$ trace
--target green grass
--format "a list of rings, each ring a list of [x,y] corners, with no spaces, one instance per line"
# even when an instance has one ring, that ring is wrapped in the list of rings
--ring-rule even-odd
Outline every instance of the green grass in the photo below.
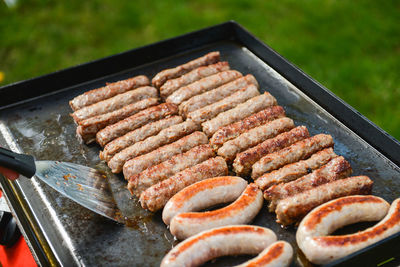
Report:
[[[400,74],[400,22],[399,17],[400,1],[337,1],[298,0],[271,1],[259,0],[237,1],[229,0],[217,1],[213,0],[199,1],[168,0],[160,1],[118,1],[106,0],[104,1],[20,1],[16,7],[11,9],[7,8],[4,2],[0,2],[0,71],[4,73],[5,78],[1,85],[36,76],[116,53],[232,19],[236,20],[273,48],[395,137],[400,140]]]

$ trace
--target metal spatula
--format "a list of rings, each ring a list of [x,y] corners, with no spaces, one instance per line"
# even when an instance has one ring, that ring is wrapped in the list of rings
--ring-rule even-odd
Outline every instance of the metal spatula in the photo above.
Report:
[[[105,174],[98,170],[77,164],[57,161],[35,161],[33,156],[23,154],[19,154],[0,147],[0,165],[18,172],[28,178],[35,176],[57,191],[81,205],[101,215],[118,222],[124,223],[121,212],[117,206],[113,197]]]

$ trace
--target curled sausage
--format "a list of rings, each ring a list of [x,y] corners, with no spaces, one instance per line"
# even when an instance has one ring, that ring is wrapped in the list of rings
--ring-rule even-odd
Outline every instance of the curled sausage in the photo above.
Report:
[[[255,179],[263,174],[279,168],[287,164],[295,162],[309,157],[316,152],[328,147],[334,146],[333,138],[329,135],[323,134],[319,134],[314,136],[295,143],[290,146],[276,152],[267,155],[263,157],[252,166],[252,178]]]
[[[269,246],[260,253],[257,257],[235,267],[283,267],[288,266],[291,262],[293,255],[293,249],[290,244],[284,241],[277,241]]]
[[[149,79],[143,75],[138,76],[112,83],[109,83],[104,87],[99,88],[88,91],[83,94],[76,97],[69,102],[71,108],[75,111],[82,108],[109,98],[114,96],[139,87],[145,86],[150,84]]]
[[[354,195],[363,195],[370,194],[373,186],[373,181],[366,176],[354,176],[324,184],[317,187],[295,195],[281,200],[278,204],[275,211],[277,218],[277,222],[284,225],[288,225],[298,221],[314,208],[330,200],[345,196]]]
[[[176,194],[168,201],[163,210],[162,217],[165,224],[169,225],[172,218],[179,213],[197,211],[220,204],[232,202],[238,198],[246,188],[247,183],[243,178],[232,176],[224,176],[220,177],[211,178],[198,182],[183,189]]]
[[[123,168],[123,172],[125,179],[129,180],[135,175],[152,166],[160,163],[167,160],[173,156],[187,151],[194,147],[199,145],[208,143],[208,140],[204,133],[197,131],[174,142],[170,144],[161,147],[146,154],[139,156],[128,161],[124,164]]]
[[[118,122],[114,124],[110,125],[99,131],[96,135],[96,140],[100,145],[104,147],[107,143],[115,139],[146,124],[166,117],[170,115],[178,114],[178,108],[176,105],[169,103],[164,103],[159,105],[151,107],[141,111],[136,114]]]
[[[224,84],[243,76],[240,72],[233,70],[226,71],[220,72],[210,76],[206,77],[186,86],[179,89],[166,98],[166,103],[173,103],[179,105],[184,101],[194,96],[205,92],[220,86]]]
[[[178,78],[167,80],[160,88],[160,96],[164,99],[180,88],[201,79],[219,72],[229,70],[230,68],[228,62],[218,62],[211,65],[199,67],[183,75]]]
[[[300,177],[308,174],[309,172],[319,168],[324,165],[337,156],[334,152],[332,148],[328,148],[315,153],[310,158],[286,165],[281,168],[271,172],[265,174],[258,178],[255,182],[259,187],[260,189],[264,190],[268,188],[273,185],[283,183],[289,182],[295,180]]]
[[[193,212],[181,213],[172,218],[170,225],[170,230],[172,234],[180,240],[182,240],[205,230],[226,225],[236,225],[245,224],[251,222],[258,213],[262,207],[263,199],[262,191],[254,184],[248,185],[239,198],[229,205],[220,209],[204,212]]]
[[[384,200],[378,197],[372,196],[349,196],[333,200],[316,208],[307,215],[301,222],[296,234],[296,239],[300,248],[311,262],[318,264],[326,264],[330,262],[343,257],[368,246],[400,231],[400,199],[397,199],[390,205]],[[352,234],[329,236],[329,234],[344,226],[358,222],[365,221],[378,221],[381,220],[378,224],[363,231]]]
[[[206,144],[197,146],[182,154],[178,154],[163,162],[157,165],[155,165],[130,178],[129,181],[128,188],[132,194],[134,194],[139,197],[142,192],[151,186],[160,182],[187,168],[191,167],[208,159],[215,156],[213,151],[209,145]]]
[[[256,226],[244,225],[238,225],[236,226],[226,226],[205,231],[189,238],[175,246],[163,259],[161,263],[161,267],[184,266],[198,266],[212,259],[222,256],[246,254],[258,254],[277,240],[276,235],[270,229]]]
[[[166,69],[160,72],[152,79],[152,83],[155,87],[160,88],[167,80],[176,78],[181,76],[186,73],[190,72],[190,71],[199,67],[208,65],[216,63],[220,60],[220,52],[211,52],[201,57],[196,59],[195,59],[186,63],[170,69]]]
[[[165,205],[171,197],[184,188],[194,183],[208,178],[220,176],[224,176],[228,174],[228,168],[225,161],[220,157],[216,157],[207,160],[192,167],[186,169],[165,180],[158,183],[145,190],[141,195],[139,200],[143,208],[147,209],[154,212],[164,207]]]
[[[292,119],[284,117],[272,121],[260,126],[253,128],[246,132],[240,135],[236,138],[232,140],[227,141],[223,146],[218,149],[217,154],[223,157],[230,162],[235,158],[236,154],[241,152],[258,144],[283,132],[286,132],[294,127],[294,123]]]
[[[120,109],[129,104],[148,98],[158,98],[158,93],[157,89],[153,87],[145,86],[117,95],[113,97],[93,104],[82,108],[78,110],[71,114],[74,120],[78,123],[86,119],[99,115],[114,111]]]
[[[239,90],[247,86],[252,84],[259,88],[259,86],[254,76],[250,74],[239,78],[216,88],[201,94],[194,96],[187,100],[183,102],[179,105],[179,113],[183,116],[187,116],[191,112],[201,108],[219,101],[229,96]]]
[[[233,163],[233,168],[235,172],[239,175],[250,175],[252,165],[265,155],[275,152],[297,142],[309,137],[309,132],[305,126],[299,126],[287,132],[282,133],[273,138],[268,139],[261,143],[240,153],[237,154],[235,159]],[[259,179],[256,180],[257,185],[259,185],[257,182]]]
[[[224,112],[220,113],[219,115],[212,119],[203,123],[202,124],[203,131],[208,135],[206,136],[211,136],[220,128],[238,121],[247,117],[254,113],[266,108],[277,104],[276,99],[272,95],[266,92],[264,94],[254,97],[241,104],[238,105],[234,108]]]
[[[237,137],[241,134],[251,129],[264,124],[268,122],[278,118],[285,117],[285,113],[284,109],[280,106],[272,106],[258,112],[254,114],[239,121],[221,128],[213,134],[212,138],[210,139],[210,143],[216,151],[220,147],[226,142]]]
[[[137,102],[127,105],[120,109],[104,114],[99,115],[80,121],[76,132],[82,139],[86,143],[90,143],[93,141],[95,141],[96,133],[107,126],[115,123],[119,121],[135,114],[142,110],[158,104],[158,98],[148,98]]]

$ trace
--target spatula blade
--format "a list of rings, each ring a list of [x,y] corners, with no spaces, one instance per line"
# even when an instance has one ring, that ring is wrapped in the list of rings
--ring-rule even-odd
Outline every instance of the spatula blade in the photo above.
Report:
[[[41,180],[54,189],[67,197],[90,210],[115,221],[122,223],[124,223],[121,212],[117,206],[113,197],[105,174],[98,170],[89,167],[71,163],[55,161],[36,161],[36,176]]]

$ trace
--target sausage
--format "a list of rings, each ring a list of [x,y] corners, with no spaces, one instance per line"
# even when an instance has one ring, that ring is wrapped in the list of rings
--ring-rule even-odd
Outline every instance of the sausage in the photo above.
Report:
[[[209,145],[206,144],[197,146],[182,154],[178,154],[163,162],[157,165],[155,165],[130,178],[128,185],[128,188],[132,194],[134,194],[139,197],[142,192],[146,189],[155,184],[162,181],[187,168],[191,167],[204,161],[210,158],[215,156],[213,151]]]
[[[258,82],[253,75],[249,74],[239,78],[216,88],[201,94],[192,97],[179,105],[179,112],[182,116],[186,116],[191,112],[221,100],[229,96],[239,90],[251,84],[252,84],[259,88]]]
[[[157,89],[153,87],[146,86],[142,87],[122,93],[107,99],[82,108],[78,110],[71,114],[76,123],[78,123],[86,119],[99,115],[114,111],[119,109],[125,106],[147,98],[158,98],[158,93]]]
[[[302,218],[310,211],[314,208],[330,200],[345,196],[354,195],[366,195],[371,193],[373,181],[366,176],[354,176],[324,184],[317,187],[295,195],[281,200],[278,204],[275,212],[277,216],[277,222],[286,225],[294,223]]]
[[[199,211],[219,204],[228,203],[236,200],[247,187],[247,181],[240,177],[232,176],[223,176],[221,177],[209,178],[191,185],[183,189],[176,194],[168,201],[163,210],[162,217],[165,224],[169,225],[172,218],[178,214],[186,212]]]
[[[99,154],[101,159],[108,162],[113,156],[125,148],[130,146],[151,136],[158,134],[162,130],[171,126],[182,122],[183,121],[182,117],[178,116],[172,116],[157,121],[151,122],[135,130],[131,131],[124,135],[113,140],[105,145],[103,151]]]
[[[334,143],[333,138],[329,135],[323,134],[319,134],[314,136],[295,143],[290,146],[276,152],[267,155],[263,157],[252,166],[252,178],[255,179],[263,174],[279,168],[287,164],[293,163],[298,161],[309,157],[316,152],[328,147],[332,147]]]
[[[107,83],[106,86],[88,91],[76,97],[69,102],[70,106],[74,111],[78,110],[82,108],[109,98],[114,96],[136,88],[149,85],[150,83],[149,79],[145,75],[140,75],[127,79],[112,83]]]
[[[305,126],[299,126],[287,132],[282,133],[273,138],[268,139],[261,143],[240,153],[237,154],[235,159],[233,163],[233,168],[235,172],[239,175],[245,175],[245,176],[250,174],[252,165],[265,155],[275,152],[288,146],[294,143],[302,140],[309,137],[309,132]],[[259,179],[256,180],[257,185],[259,185],[257,182]],[[218,130],[216,134],[219,132]]]
[[[174,115],[178,113],[178,109],[176,105],[169,103],[164,103],[159,105],[151,107],[141,111],[136,114],[118,122],[114,124],[110,125],[99,131],[96,135],[96,139],[97,143],[103,147],[109,142],[119,137],[124,135],[129,132],[149,123],[166,117],[170,115]]]
[[[230,110],[220,113],[219,115],[212,119],[203,123],[202,122],[203,131],[207,136],[211,136],[220,128],[250,116],[250,115],[268,107],[273,106],[277,104],[276,99],[272,95],[267,92],[263,94],[252,98]]]
[[[156,165],[162,162],[167,160],[173,156],[187,151],[194,147],[199,145],[208,143],[207,137],[201,132],[195,132],[178,140],[173,143],[163,146],[151,152],[141,156],[132,159],[126,162],[123,167],[123,172],[125,179],[130,180],[130,176],[131,177],[154,165]]]
[[[239,104],[244,102],[251,98],[256,96],[260,94],[257,87],[254,85],[249,85],[243,88],[229,96],[219,101],[196,110],[188,114],[187,118],[192,120],[197,123],[201,123],[205,121],[213,118],[220,113],[233,108]]]
[[[260,189],[264,190],[268,188],[273,185],[292,181],[300,177],[305,175],[311,171],[319,168],[324,165],[337,156],[334,152],[332,148],[327,148],[316,153],[312,155],[309,159],[300,161],[290,164],[286,165],[283,167],[274,171],[265,174],[258,178],[255,182],[259,187]]]
[[[206,77],[186,86],[182,87],[176,91],[166,98],[166,103],[173,103],[179,105],[184,101],[194,96],[205,92],[220,86],[231,81],[243,76],[240,72],[233,70],[226,71],[220,72],[210,76]]]
[[[191,212],[181,213],[173,217],[170,223],[170,231],[177,239],[182,240],[206,230],[226,225],[235,225],[246,224],[252,221],[262,207],[263,203],[263,195],[261,190],[253,183],[248,185],[239,198],[229,205],[223,208],[211,211],[203,212]]]
[[[120,109],[108,113],[95,116],[87,119],[80,122],[76,132],[78,136],[80,136],[85,143],[90,143],[93,141],[95,141],[96,133],[107,126],[133,115],[142,110],[158,104],[158,98],[148,98],[137,102],[127,105]]]
[[[325,165],[311,173],[291,182],[275,185],[269,188],[264,192],[264,196],[270,203],[269,207],[270,211],[274,211],[278,202],[283,199],[316,187],[320,185],[324,184],[347,177],[352,173],[352,169],[349,162],[341,156],[335,158],[330,161]]]
[[[260,126],[254,128],[240,135],[234,139],[226,142],[223,146],[219,148],[217,154],[223,157],[230,162],[235,158],[236,154],[256,145],[283,132],[285,132],[293,128],[294,124],[293,120],[286,117],[284,117],[272,121]]]
[[[157,88],[159,88],[168,80],[176,78],[181,76],[186,73],[190,72],[190,71],[199,67],[208,65],[216,63],[220,60],[220,52],[210,52],[210,53],[181,65],[174,68],[164,70],[155,75],[155,76],[152,80],[152,84]]]
[[[225,161],[220,157],[215,157],[207,160],[192,167],[186,169],[165,180],[158,183],[145,190],[141,195],[139,200],[143,208],[147,209],[154,212],[164,207],[165,205],[171,197],[184,188],[194,183],[208,178],[227,175],[228,173],[228,168]]]
[[[372,196],[350,196],[333,200],[316,208],[303,219],[296,233],[296,239],[300,248],[308,259],[312,262],[318,264],[326,264],[362,249],[400,231],[400,199],[397,199],[390,205],[384,200],[378,197]],[[364,221],[378,221],[382,220],[374,226],[353,234],[329,236],[330,233],[343,226],[354,223]]]
[[[280,106],[272,106],[258,112],[237,122],[221,128],[213,134],[212,138],[210,139],[210,143],[216,151],[220,147],[226,142],[230,140],[235,138],[241,134],[251,129],[264,124],[268,122],[278,118],[285,117],[285,113],[284,109]]]
[[[175,246],[162,260],[160,267],[169,267],[198,266],[212,259],[223,256],[246,254],[257,254],[276,241],[277,238],[274,232],[267,228],[257,226],[243,225],[237,225],[235,226],[225,226],[205,231],[189,238]]]
[[[210,76],[219,72],[226,71],[230,69],[228,62],[217,62],[217,63],[210,65],[197,68],[183,75],[178,78],[167,80],[160,88],[160,96],[164,99],[170,95],[181,87],[185,86],[203,78]]]
[[[293,249],[290,244],[284,241],[277,241],[272,244],[265,249],[255,258],[245,262],[245,263],[235,266],[238,267],[282,267],[289,266],[292,260],[293,254]]]
[[[157,135],[149,137],[142,141],[140,141],[126,148],[114,155],[108,163],[109,168],[111,169],[113,173],[118,173],[122,171],[122,168],[125,162],[133,158],[152,151],[163,145],[168,144],[177,140],[199,129],[199,125],[190,120],[188,120],[181,123],[174,125],[160,131]]]

